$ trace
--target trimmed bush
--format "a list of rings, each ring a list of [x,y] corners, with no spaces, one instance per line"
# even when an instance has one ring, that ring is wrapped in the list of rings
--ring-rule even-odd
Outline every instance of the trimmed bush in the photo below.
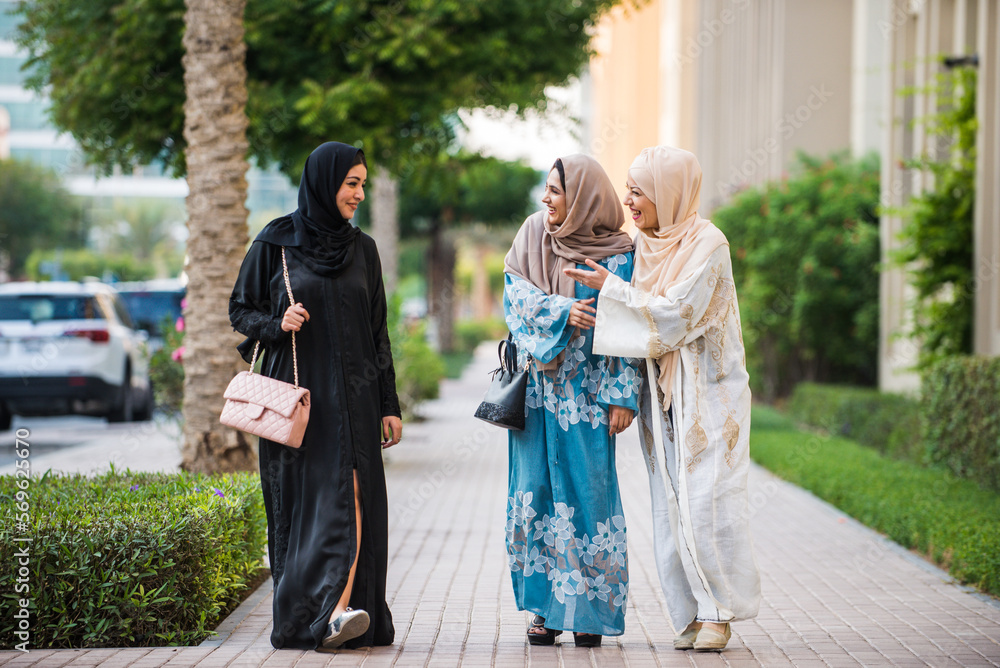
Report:
[[[891,459],[847,439],[797,431],[791,419],[770,408],[756,405],[753,410],[753,425],[751,451],[754,460],[781,477],[810,491],[903,546],[917,551],[948,570],[957,579],[993,594],[1000,594],[1000,495],[981,488],[971,481],[958,479],[945,470],[924,468],[910,462]]]
[[[507,324],[502,317],[496,317],[484,320],[461,320],[456,323],[455,332],[456,351],[472,353],[482,341],[489,340],[497,341],[506,338],[508,334]]]
[[[922,390],[923,435],[930,461],[945,465],[957,475],[971,479],[995,491],[1000,491],[1000,359],[974,356],[958,356],[944,359],[931,365],[923,375]]]
[[[800,383],[792,393],[787,406],[789,412],[797,421],[846,437],[891,456],[922,463],[925,458],[920,432],[920,405],[918,401],[902,395],[882,393],[875,389],[858,387]]]
[[[4,610],[17,611],[20,598],[30,598],[30,648],[81,648],[183,645],[200,643],[227,613],[235,608],[261,573],[266,542],[266,522],[257,475],[243,474],[215,477],[191,474],[111,473],[95,477],[46,475],[28,480],[27,489],[18,489],[27,479],[0,476],[0,511],[5,519],[0,530],[0,593]],[[0,646],[11,648],[23,641],[15,635],[17,621],[10,612],[0,619]],[[17,593],[18,550],[28,548],[28,591]],[[26,501],[28,512],[16,505]],[[16,498],[17,492],[26,492],[26,498]]]

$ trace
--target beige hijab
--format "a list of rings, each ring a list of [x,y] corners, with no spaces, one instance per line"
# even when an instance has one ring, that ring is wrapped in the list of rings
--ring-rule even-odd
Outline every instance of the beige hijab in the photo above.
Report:
[[[572,268],[588,259],[598,262],[607,257],[632,251],[633,245],[628,235],[621,230],[624,223],[624,215],[613,186],[605,171],[596,160],[580,153],[560,159],[564,167],[567,215],[565,221],[556,226],[549,225],[547,211],[539,211],[528,217],[515,237],[513,244],[505,259],[505,272],[531,283],[549,295],[558,294],[572,299],[575,295],[575,281],[563,273],[563,268]],[[548,364],[537,363],[540,368],[548,370],[555,368],[562,359],[561,355]]]
[[[656,296],[664,296],[671,286],[690,277],[718,247],[729,244],[723,233],[708,220],[700,217],[697,212],[700,200],[702,170],[696,157],[690,152],[667,146],[645,148],[630,166],[629,175],[656,207],[658,227],[654,229],[640,228],[636,238],[636,254],[633,285]],[[664,396],[663,409],[667,410],[671,404],[672,386],[679,359],[679,351],[670,351],[656,360],[660,371],[658,384]]]

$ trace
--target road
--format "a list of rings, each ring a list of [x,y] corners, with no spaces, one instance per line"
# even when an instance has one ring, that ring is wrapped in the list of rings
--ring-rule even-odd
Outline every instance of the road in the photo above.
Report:
[[[27,442],[32,459],[99,443],[106,444],[110,441],[123,451],[136,450],[153,435],[165,430],[174,431],[177,427],[166,418],[158,415],[151,422],[109,423],[103,418],[77,416],[33,417],[27,418],[15,415],[11,430],[0,432],[0,473],[10,473],[16,459],[15,446],[17,438]],[[26,436],[22,430],[28,431]]]

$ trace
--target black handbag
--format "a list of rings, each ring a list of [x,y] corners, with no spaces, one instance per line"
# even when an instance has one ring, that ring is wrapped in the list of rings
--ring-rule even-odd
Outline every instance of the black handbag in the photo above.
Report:
[[[527,370],[517,370],[517,350],[511,335],[505,340],[501,341],[498,348],[500,367],[493,372],[493,379],[482,402],[475,412],[475,417],[502,428],[524,431],[525,425],[525,401],[528,376]]]

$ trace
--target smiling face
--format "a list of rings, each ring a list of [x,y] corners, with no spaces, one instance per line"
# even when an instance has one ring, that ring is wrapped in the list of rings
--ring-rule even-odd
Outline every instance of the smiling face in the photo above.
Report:
[[[646,196],[630,175],[627,179],[627,192],[623,202],[630,210],[633,221],[638,229],[654,229],[658,227],[658,218],[655,204]]]
[[[353,217],[360,203],[365,199],[364,188],[367,176],[367,167],[363,164],[357,164],[350,169],[339,190],[336,197],[336,204],[339,212],[344,219],[349,220]]]
[[[567,218],[566,196],[561,184],[558,171],[552,168],[545,183],[545,190],[542,202],[547,206],[548,212],[548,223],[553,226],[557,226],[563,223]]]

